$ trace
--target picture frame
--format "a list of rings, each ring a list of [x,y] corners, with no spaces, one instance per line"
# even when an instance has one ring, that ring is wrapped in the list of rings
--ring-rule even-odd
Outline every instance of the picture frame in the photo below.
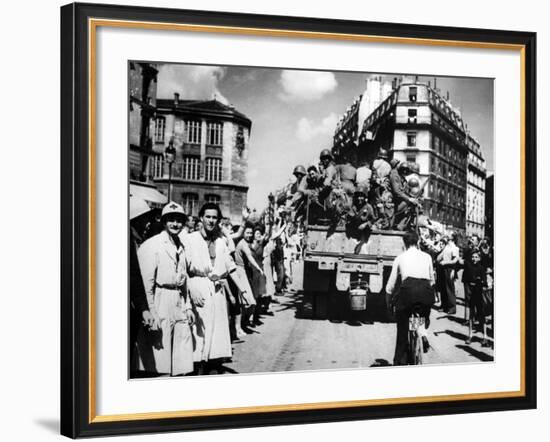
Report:
[[[536,33],[336,20],[234,13],[73,3],[61,8],[61,339],[61,434],[72,438],[97,436],[309,423],[525,409],[536,408],[536,249],[528,245],[536,244]],[[96,82],[97,30],[102,27],[207,33],[213,36],[226,34],[242,36],[385,44],[506,51],[519,54],[520,60],[520,164],[520,198],[517,209],[520,214],[520,252],[517,263],[521,286],[518,293],[508,288],[508,295],[518,297],[520,306],[518,326],[520,389],[510,391],[435,395],[324,402],[312,402],[211,409],[200,409],[167,412],[153,410],[143,413],[126,413],[103,415],[97,412],[97,392],[96,366],[100,350],[96,347],[97,315],[96,253],[98,237],[96,232],[98,171],[96,154],[97,132]]]

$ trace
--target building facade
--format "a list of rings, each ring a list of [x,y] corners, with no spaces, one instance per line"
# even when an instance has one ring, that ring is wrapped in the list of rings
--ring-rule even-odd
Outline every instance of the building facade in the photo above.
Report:
[[[152,135],[154,128],[154,121],[156,109],[157,81],[158,71],[156,65],[149,63],[129,62],[129,175],[130,181],[151,184],[151,177],[148,172],[148,161],[153,152],[153,144]]]
[[[469,133],[467,137],[468,151],[467,188],[467,208],[466,233],[469,235],[475,234],[482,238],[485,234],[485,203],[486,169],[485,161],[479,143]]]
[[[489,239],[492,245],[494,242],[494,174],[490,173],[491,174],[487,174],[485,192],[485,237]]]
[[[399,160],[418,163],[423,184],[428,180],[423,190],[424,213],[447,228],[463,233],[466,231],[466,203],[468,148],[466,140],[467,133],[459,111],[450,104],[449,97],[444,98],[438,89],[427,83],[420,83],[415,79],[406,77],[387,82],[375,88],[371,83],[370,88],[376,90],[380,89],[382,98],[387,95],[374,110],[369,113],[361,109],[361,105],[356,109],[349,109],[338,124],[334,138],[335,153],[350,159],[359,165],[373,161],[381,148],[387,149]],[[345,123],[353,120],[353,112],[357,113],[357,139],[347,136],[353,130]],[[364,95],[359,98],[359,103],[369,103]],[[369,114],[363,120],[358,116]]]
[[[153,147],[154,155],[150,164],[150,173],[154,182],[161,192],[168,195],[170,186],[172,200],[182,204],[186,213],[196,216],[201,205],[206,202],[214,202],[220,205],[223,215],[231,218],[233,222],[240,222],[243,208],[246,204],[248,191],[247,176],[251,120],[233,108],[214,99],[209,101],[180,100],[178,94],[174,94],[174,99],[157,99],[157,109],[153,134]],[[176,151],[175,160],[171,166],[166,160],[164,153],[171,143]]]

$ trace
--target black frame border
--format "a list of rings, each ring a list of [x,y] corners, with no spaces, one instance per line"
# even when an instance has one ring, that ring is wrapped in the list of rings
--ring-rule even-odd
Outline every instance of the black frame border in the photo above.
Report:
[[[536,289],[537,259],[536,252],[537,226],[536,213],[536,33],[525,32],[341,20],[143,7],[74,3],[61,7],[61,190],[61,434],[72,438],[97,436],[295,424],[511,410],[536,408]],[[89,244],[88,240],[89,210],[88,113],[89,108],[88,57],[88,18],[256,28],[430,39],[523,45],[525,58],[525,135],[524,204],[525,236],[524,240],[525,344],[524,396],[517,397],[369,406],[255,413],[89,423],[89,342]]]

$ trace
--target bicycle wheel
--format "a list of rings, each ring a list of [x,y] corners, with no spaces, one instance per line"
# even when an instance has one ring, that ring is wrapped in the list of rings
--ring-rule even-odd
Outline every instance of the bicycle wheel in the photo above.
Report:
[[[409,331],[408,359],[409,365],[422,365],[422,349],[421,340],[416,330],[411,330],[413,331]]]
[[[417,332],[415,332],[415,365],[421,365],[423,361],[423,358],[422,343],[421,339]]]

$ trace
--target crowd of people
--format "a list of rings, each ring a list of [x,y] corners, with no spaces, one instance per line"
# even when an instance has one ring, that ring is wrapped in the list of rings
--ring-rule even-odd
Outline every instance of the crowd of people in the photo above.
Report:
[[[426,331],[430,323],[430,311],[437,304],[437,308],[451,316],[457,314],[456,284],[460,274],[464,290],[464,324],[468,326],[468,334],[464,344],[471,345],[475,326],[478,325],[482,335],[481,347],[491,347],[488,337],[488,318],[493,316],[493,252],[488,240],[475,234],[468,237],[466,243],[460,249],[458,245],[458,237],[456,233],[442,234],[436,230],[422,226],[416,231],[409,231],[404,234],[405,251],[394,260],[391,273],[385,290],[392,296],[396,314],[397,331],[394,361],[394,365],[404,365],[408,363],[408,325],[409,317],[414,310],[424,319],[424,324],[419,330],[425,352],[430,346]]]
[[[131,327],[130,340],[132,377],[218,373],[222,371],[222,364],[232,358],[232,341],[241,339],[262,324],[262,315],[273,315],[270,306],[275,296],[282,294],[290,280],[292,269],[291,264],[301,253],[299,232],[288,222],[284,211],[279,211],[277,217],[270,214],[259,216],[244,208],[241,224],[234,226],[229,218],[223,217],[218,204],[207,203],[202,206],[197,217],[187,216],[181,206],[173,201],[166,204],[160,214],[150,209],[145,201],[131,197],[130,202],[130,289]]]
[[[427,182],[420,184],[418,164],[394,159],[389,160],[389,152],[381,147],[373,161],[363,161],[359,167],[355,167],[349,159],[342,156],[334,155],[331,150],[325,149],[320,152],[319,164],[310,165],[307,169],[301,165],[295,167],[293,173],[295,180],[277,194],[276,201],[279,206],[284,206],[295,213],[294,219],[299,222],[307,215],[317,220],[324,218],[334,225],[341,223],[347,226],[350,236],[364,239],[372,229],[394,229],[404,231],[412,226],[422,208],[420,197]]]
[[[130,199],[131,221],[130,268],[132,372],[134,376],[184,375],[219,372],[221,365],[232,357],[232,341],[241,339],[262,324],[262,315],[273,315],[269,307],[277,294],[282,294],[292,276],[292,263],[303,255],[305,222],[325,222],[333,226],[345,226],[346,233],[354,242],[354,253],[363,253],[372,230],[400,230],[417,234],[419,251],[430,257],[430,267],[420,271],[416,268],[419,256],[406,233],[407,253],[402,260],[409,261],[413,275],[434,271],[428,280],[435,286],[433,303],[448,315],[457,314],[455,284],[461,274],[465,297],[464,322],[469,328],[467,344],[471,343],[475,325],[480,324],[483,345],[488,346],[486,317],[492,314],[493,255],[489,241],[472,234],[466,241],[422,215],[421,197],[426,181],[421,185],[417,165],[389,158],[386,149],[380,149],[375,159],[356,168],[341,156],[336,163],[332,151],[321,150],[319,165],[294,167],[295,180],[275,196],[270,196],[266,210],[260,214],[243,209],[242,221],[237,226],[224,216],[216,203],[205,203],[196,217],[186,214],[179,204],[170,201],[160,212],[151,210],[143,200]]]

